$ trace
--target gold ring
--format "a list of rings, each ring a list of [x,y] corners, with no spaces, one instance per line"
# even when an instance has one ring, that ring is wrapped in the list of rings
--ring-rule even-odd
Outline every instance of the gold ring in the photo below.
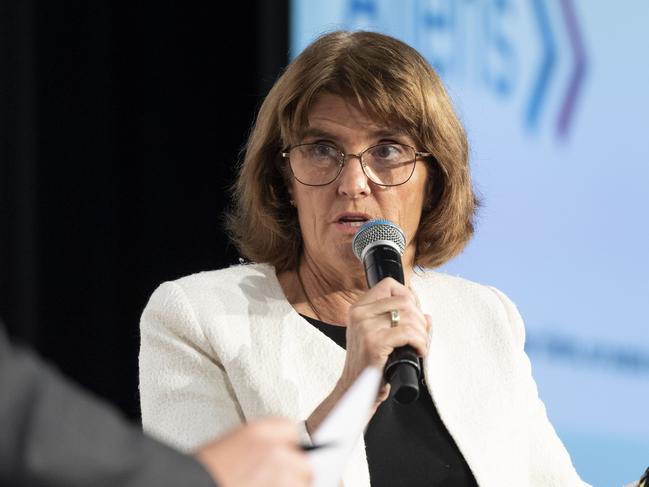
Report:
[[[395,309],[390,311],[390,319],[391,325],[390,323],[391,328],[397,326],[400,320],[400,317],[399,310]]]

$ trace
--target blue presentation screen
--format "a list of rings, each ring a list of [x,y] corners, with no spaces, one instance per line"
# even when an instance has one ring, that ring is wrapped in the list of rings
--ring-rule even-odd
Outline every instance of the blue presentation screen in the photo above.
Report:
[[[595,485],[620,485],[638,479],[649,463],[649,56],[649,1],[606,2],[582,0],[308,1],[294,0],[291,12],[291,52],[293,57],[320,33],[339,28],[376,30],[398,37],[418,49],[438,71],[445,83],[469,136],[472,174],[483,203],[479,216],[476,235],[464,253],[443,267],[442,271],[499,287],[514,300],[526,321],[527,347],[541,396],[549,415],[583,479]]]

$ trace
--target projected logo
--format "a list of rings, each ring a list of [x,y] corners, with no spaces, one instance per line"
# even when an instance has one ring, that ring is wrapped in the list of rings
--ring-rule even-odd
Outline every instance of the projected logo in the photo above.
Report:
[[[606,343],[588,343],[576,337],[556,332],[547,332],[543,333],[528,333],[525,346],[526,352],[530,355],[543,356],[556,361],[567,362],[577,366],[595,367],[627,374],[640,375],[649,375],[649,353],[638,346],[618,346]]]
[[[587,59],[584,45],[571,0],[559,0],[561,11],[568,36],[570,50],[573,62],[572,73],[564,90],[556,127],[559,135],[565,136],[570,126],[575,108],[576,101],[586,73]],[[532,0],[533,9],[538,26],[544,54],[540,65],[527,110],[526,121],[529,126],[535,126],[538,122],[539,114],[543,106],[543,102],[548,90],[549,84],[556,69],[558,53],[558,45],[544,0]]]
[[[414,0],[410,1],[348,0],[345,11],[345,24],[350,28],[364,28],[380,30],[399,37],[417,48],[438,71],[447,83],[471,81],[501,98],[515,98],[521,109],[524,124],[527,129],[536,130],[542,123],[550,123],[559,137],[567,136],[573,124],[578,99],[583,87],[589,61],[572,0]]]

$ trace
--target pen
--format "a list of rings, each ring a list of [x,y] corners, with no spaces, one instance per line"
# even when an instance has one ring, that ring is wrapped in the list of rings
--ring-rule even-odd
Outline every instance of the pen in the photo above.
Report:
[[[336,446],[335,443],[321,443],[323,444],[310,445],[302,444],[299,446],[301,451],[312,451],[331,447]]]

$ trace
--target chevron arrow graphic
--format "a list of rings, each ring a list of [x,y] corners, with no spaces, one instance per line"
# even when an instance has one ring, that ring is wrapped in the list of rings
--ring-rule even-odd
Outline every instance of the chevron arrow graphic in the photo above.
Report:
[[[529,128],[535,128],[537,124],[544,98],[546,97],[550,77],[555,67],[556,61],[556,45],[553,37],[548,13],[543,0],[532,0],[533,11],[539,28],[543,47],[543,57],[538,72],[527,108],[526,117],[526,123]]]
[[[561,10],[564,17],[572,51],[574,58],[574,67],[573,72],[564,96],[557,124],[557,131],[559,136],[564,137],[568,134],[572,119],[577,98],[587,70],[588,61],[582,37],[580,33],[576,16],[573,7],[572,0],[561,0]]]

